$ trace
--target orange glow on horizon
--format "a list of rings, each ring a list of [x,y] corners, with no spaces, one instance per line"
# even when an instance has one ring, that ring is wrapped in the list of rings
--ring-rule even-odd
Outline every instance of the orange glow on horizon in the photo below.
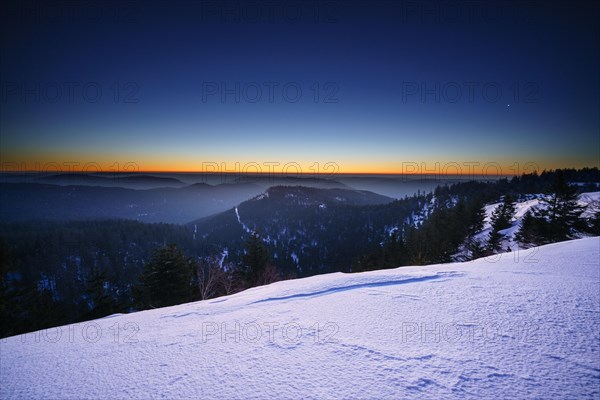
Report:
[[[562,168],[600,167],[599,161],[558,159],[518,160],[510,157],[477,161],[459,161],[427,159],[418,161],[385,159],[374,161],[345,159],[334,162],[327,160],[313,161],[305,157],[287,160],[282,156],[282,160],[274,161],[245,159],[233,160],[224,158],[220,160],[218,155],[204,155],[199,159],[212,160],[203,162],[183,156],[179,159],[172,157],[175,161],[167,160],[154,154],[137,155],[88,153],[76,154],[20,151],[22,152],[0,154],[0,172],[80,173],[186,173],[267,175],[269,174],[315,176],[330,178],[336,175],[381,175],[494,176],[512,176]]]
[[[143,168],[138,168],[137,164],[131,163],[116,163],[108,164],[88,163],[86,168],[79,168],[73,163],[62,164],[57,162],[43,163],[34,163],[33,168],[21,168],[22,164],[3,162],[0,166],[0,172],[9,173],[109,173],[180,174],[195,174],[199,173],[221,175],[227,174],[232,175],[297,175],[327,177],[332,177],[336,175],[397,175],[430,176],[434,175],[443,176],[467,176],[471,175],[484,176],[512,176],[535,172],[540,173],[545,170],[551,170],[563,168],[582,168],[586,165],[561,165],[555,166],[541,165],[537,168],[515,168],[515,164],[488,163],[488,168],[484,169],[466,168],[460,170],[455,168],[445,170],[441,167],[434,167],[429,163],[425,169],[404,168],[394,169],[384,169],[377,166],[359,169],[319,170],[311,169],[309,165],[300,164],[301,170],[296,168],[280,169],[265,168],[260,170],[254,168],[243,171],[232,167],[224,170],[216,169],[194,169],[185,167],[179,168],[159,168],[155,167]],[[594,168],[599,166],[589,165],[587,167]]]

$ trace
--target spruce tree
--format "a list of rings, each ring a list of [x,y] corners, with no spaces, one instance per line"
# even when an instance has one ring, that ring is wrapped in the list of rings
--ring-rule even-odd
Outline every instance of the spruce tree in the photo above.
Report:
[[[545,217],[541,215],[539,211],[533,213],[531,210],[526,213],[522,219],[520,228],[515,235],[515,239],[524,246],[541,245],[551,243],[550,225]]]
[[[110,281],[107,276],[106,272],[102,271],[94,270],[87,284],[86,293],[91,301],[92,305],[90,312],[86,315],[86,319],[90,319],[102,317],[116,312],[117,306],[116,302],[110,293]]]
[[[0,236],[0,320],[5,322],[4,326],[0,328],[0,337],[8,336],[7,333],[12,333],[8,321],[11,321],[11,308],[9,303],[12,299],[13,294],[10,289],[8,278],[8,273],[13,269],[13,258],[9,247],[4,238]]]
[[[183,303],[190,300],[191,294],[191,268],[190,264],[181,251],[173,243],[169,246],[157,249],[154,253],[150,261],[145,265],[143,274],[141,278],[141,290],[137,290],[138,303],[144,306],[153,308],[162,307]]]
[[[549,198],[542,201],[546,204],[546,208],[539,211],[538,216],[543,218],[547,221],[546,231],[543,236],[543,241],[549,243],[571,239],[578,230],[584,229],[583,222],[579,218],[585,209],[577,203],[578,196],[576,187],[568,184],[562,170],[557,170],[555,174],[555,179],[552,188],[553,192]]]
[[[600,210],[597,210],[593,215],[593,217],[589,218],[588,223],[588,230],[591,234],[596,235],[600,235]]]
[[[489,236],[488,245],[488,251],[493,252],[500,250],[503,236],[499,231],[509,228],[511,224],[511,221],[515,211],[514,199],[508,193],[504,197],[503,202],[494,211],[491,218],[492,230]]]
[[[513,198],[510,194],[506,194],[503,199],[503,202],[497,215],[492,216],[492,223],[497,230],[502,230],[510,227],[511,222],[515,211],[515,203]]]
[[[469,250],[470,255],[469,259],[474,260],[482,257],[486,255],[487,253],[483,245],[478,241],[474,239],[470,238],[468,241],[467,246],[466,245],[468,252]]]
[[[488,251],[487,254],[492,254],[495,252],[500,250],[501,246],[501,242],[503,235],[500,234],[498,230],[492,229],[488,237],[488,241],[487,246]]]
[[[263,243],[258,232],[254,231],[246,242],[242,262],[237,271],[237,276],[246,288],[271,282],[265,282],[265,278],[268,272],[271,273],[269,252]]]
[[[8,290],[8,278],[7,276],[13,266],[13,262],[11,253],[8,245],[3,237],[0,237],[0,314],[4,310],[6,302],[6,294]]]
[[[484,222],[485,218],[485,210],[481,203],[477,202],[472,205],[471,223],[468,229],[469,237],[474,235],[483,229]]]

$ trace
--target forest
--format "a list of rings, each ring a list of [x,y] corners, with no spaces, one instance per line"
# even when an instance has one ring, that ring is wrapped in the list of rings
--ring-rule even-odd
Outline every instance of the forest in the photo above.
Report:
[[[354,272],[403,266],[450,262],[454,253],[466,242],[472,259],[502,251],[499,232],[506,227],[514,211],[514,203],[532,195],[546,194],[547,208],[524,216],[517,238],[524,247],[566,240],[579,234],[600,235],[599,213],[581,219],[583,211],[575,200],[578,193],[597,191],[600,178],[598,168],[541,172],[488,182],[472,181],[437,187],[433,193],[419,194],[380,204],[337,204],[320,189],[302,189],[302,204],[289,204],[286,187],[274,188],[270,200],[241,203],[239,209],[252,229],[248,232],[241,229],[232,210],[185,225],[116,220],[60,221],[39,220],[0,223],[0,316],[4,322],[0,332],[1,337],[105,316],[217,297],[279,280],[331,272]],[[484,205],[502,200],[492,219],[492,232],[486,246],[469,241],[482,227]]]

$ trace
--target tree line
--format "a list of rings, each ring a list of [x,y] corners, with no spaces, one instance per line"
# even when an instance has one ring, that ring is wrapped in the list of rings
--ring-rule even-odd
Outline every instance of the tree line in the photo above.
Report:
[[[174,244],[159,248],[155,250],[150,261],[145,266],[138,283],[134,288],[134,299],[137,310],[169,306],[191,301],[204,300],[231,294],[253,287],[268,284],[284,278],[273,264],[268,250],[257,232],[252,232],[246,242],[244,254],[241,264],[224,263],[224,257],[212,256],[201,258],[188,257]]]
[[[95,242],[80,241],[76,248],[77,257],[71,254],[76,250],[58,246],[57,238],[39,233],[55,224],[40,224],[38,233],[45,239],[20,246],[10,245],[4,236],[0,238],[0,319],[5,322],[0,327],[0,338],[54,326],[99,318],[115,313],[122,313],[166,306],[227,295],[255,286],[266,284],[293,276],[280,274],[273,264],[270,252],[256,231],[246,241],[242,262],[233,263],[211,249],[193,247],[194,242],[186,239],[189,232],[181,227],[164,224],[152,226],[131,221],[109,221],[98,225],[97,235],[106,239],[101,247]],[[63,241],[65,232],[78,229],[88,224],[69,223],[67,229],[59,235]],[[123,233],[134,233],[131,238],[145,238],[149,240],[131,243]],[[55,252],[61,248],[69,255],[62,257]],[[26,235],[17,230],[14,236]],[[56,263],[42,262],[54,258]],[[113,235],[103,236],[111,230]],[[140,231],[147,230],[143,236]]]
[[[422,265],[455,261],[451,257],[465,247],[469,255],[468,259],[474,259],[507,250],[501,246],[505,235],[502,231],[510,227],[514,218],[516,201],[526,200],[530,194],[540,194],[540,206],[525,215],[515,237],[522,248],[572,239],[581,234],[600,235],[600,207],[590,210],[587,216],[583,218],[584,208],[577,201],[579,192],[597,191],[600,177],[596,168],[586,168],[580,171],[569,169],[527,174],[509,179],[501,179],[495,182],[467,182],[436,188],[434,192],[435,202],[431,205],[432,211],[427,219],[417,224],[409,222],[402,225],[384,245],[355,259],[352,266],[353,272],[410,265]],[[482,229],[485,217],[484,206],[498,200],[502,200],[491,216],[491,232],[483,243],[473,238]],[[577,184],[569,183],[569,178]]]

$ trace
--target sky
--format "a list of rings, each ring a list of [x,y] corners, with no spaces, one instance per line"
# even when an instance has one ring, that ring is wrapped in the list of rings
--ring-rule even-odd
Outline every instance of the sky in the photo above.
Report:
[[[272,1],[223,1],[5,2],[2,6],[0,76],[0,158],[2,170],[167,171],[248,171],[256,169],[307,173],[326,170],[347,173],[498,172],[509,174],[554,168],[600,166],[600,29],[597,23],[598,7],[594,2],[354,1],[320,1],[296,2]]]

